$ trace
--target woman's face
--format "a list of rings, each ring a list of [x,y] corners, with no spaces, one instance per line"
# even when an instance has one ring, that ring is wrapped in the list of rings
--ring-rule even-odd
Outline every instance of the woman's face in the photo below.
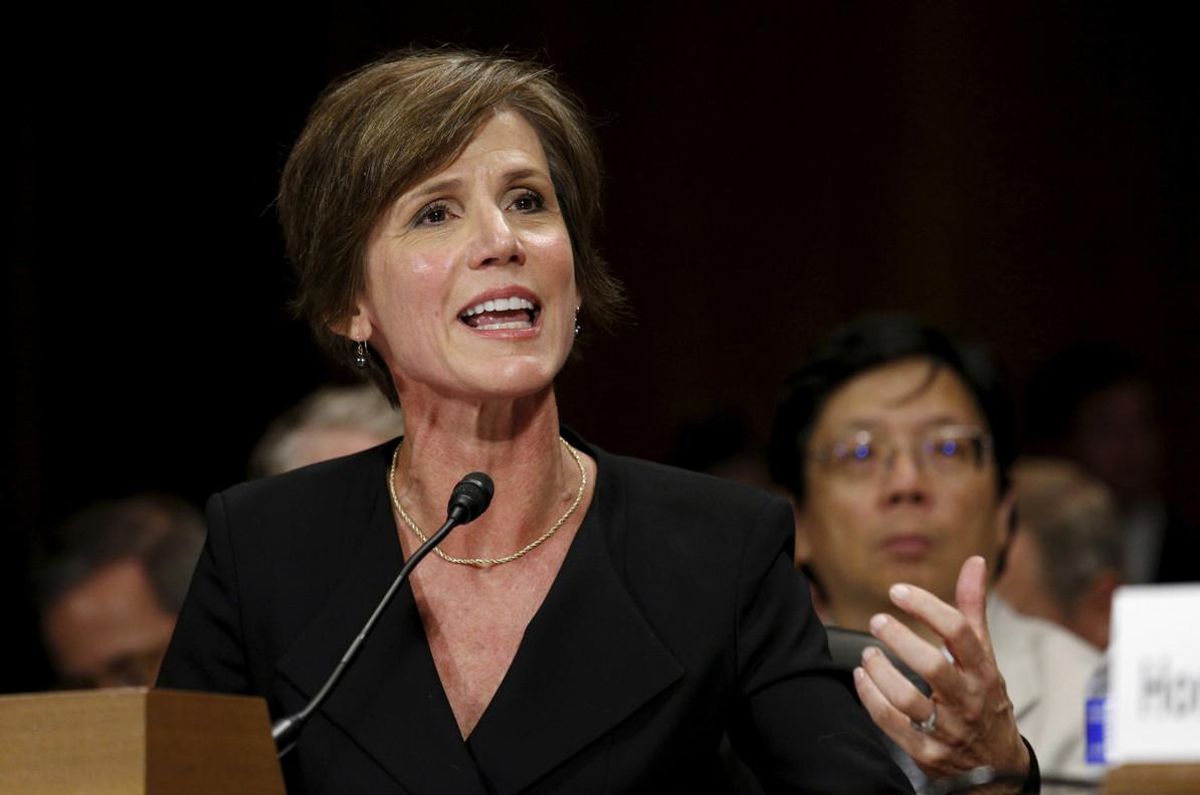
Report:
[[[574,318],[581,299],[574,276],[572,248],[542,147],[534,129],[517,113],[503,110],[487,120],[456,161],[400,196],[377,224],[367,245],[366,286],[349,325],[350,337],[368,340],[388,363],[403,400],[427,389],[437,396],[476,399],[524,397],[546,388],[564,363],[573,340]]]

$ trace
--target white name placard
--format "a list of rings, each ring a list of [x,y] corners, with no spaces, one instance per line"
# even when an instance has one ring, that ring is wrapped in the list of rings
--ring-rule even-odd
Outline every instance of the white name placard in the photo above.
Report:
[[[1109,680],[1108,762],[1112,763],[1200,762],[1200,584],[1121,587],[1116,593],[1113,604]]]

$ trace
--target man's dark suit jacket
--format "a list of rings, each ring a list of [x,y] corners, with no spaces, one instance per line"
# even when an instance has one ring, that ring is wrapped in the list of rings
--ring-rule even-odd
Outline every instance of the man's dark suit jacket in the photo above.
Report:
[[[550,591],[527,629],[510,669],[470,738],[463,741],[440,683],[410,589],[402,589],[329,700],[313,717],[284,766],[290,793],[712,792],[724,789],[717,752],[724,731],[769,791],[886,792],[910,790],[849,691],[826,671],[825,633],[811,611],[806,585],[791,567],[791,509],[780,499],[732,483],[605,453],[572,440],[599,463],[594,499]],[[360,454],[232,488],[209,501],[209,536],[160,675],[159,686],[264,695],[275,719],[298,709],[321,686],[403,563],[385,481],[393,442]]]

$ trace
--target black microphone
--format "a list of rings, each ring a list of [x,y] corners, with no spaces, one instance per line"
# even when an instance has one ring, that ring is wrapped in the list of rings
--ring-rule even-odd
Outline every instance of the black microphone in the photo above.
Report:
[[[480,516],[489,506],[494,493],[494,485],[492,480],[487,474],[480,472],[471,472],[462,478],[454,488],[448,504],[447,513],[448,519],[455,519],[457,524],[467,524]]]
[[[291,751],[301,730],[311,715],[326,699],[340,680],[345,670],[357,653],[378,619],[417,564],[443,540],[455,526],[469,523],[484,513],[489,506],[494,493],[494,483],[486,473],[472,472],[462,478],[454,488],[448,505],[446,522],[427,540],[415,550],[343,656],[333,672],[317,693],[302,710],[275,722],[272,727],[272,735],[280,758]]]

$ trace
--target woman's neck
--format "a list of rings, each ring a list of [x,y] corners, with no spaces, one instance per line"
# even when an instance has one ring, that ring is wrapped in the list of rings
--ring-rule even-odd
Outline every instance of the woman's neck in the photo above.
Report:
[[[396,494],[406,510],[429,536],[445,519],[446,504],[452,489],[461,477],[471,471],[487,472],[495,482],[495,494],[487,513],[475,522],[469,532],[456,533],[440,546],[447,554],[458,557],[499,557],[510,554],[541,535],[569,506],[579,486],[579,471],[559,441],[558,411],[552,389],[547,389],[536,395],[507,401],[473,402],[450,399],[422,400],[420,396],[401,396],[405,426],[405,439],[396,466]],[[406,538],[406,548],[415,538]]]

